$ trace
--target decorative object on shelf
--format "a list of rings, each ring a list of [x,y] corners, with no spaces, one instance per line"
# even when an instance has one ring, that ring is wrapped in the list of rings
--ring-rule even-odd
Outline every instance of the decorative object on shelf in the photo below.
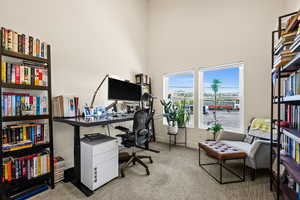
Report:
[[[28,197],[48,188],[48,185],[54,188],[53,136],[52,117],[51,75],[51,49],[49,45],[38,39],[5,28],[1,28],[0,39],[0,63],[1,67],[0,72],[0,91],[1,95],[0,108],[0,119],[1,117],[0,129],[3,133],[0,139],[0,152],[0,174],[1,198],[7,199],[11,197]],[[24,173],[17,173],[20,169],[22,165]],[[26,93],[18,91],[14,91],[15,89],[22,90],[26,89]],[[41,92],[45,94],[36,95]],[[31,94],[33,89],[34,95]],[[29,121],[36,120],[33,122]]]

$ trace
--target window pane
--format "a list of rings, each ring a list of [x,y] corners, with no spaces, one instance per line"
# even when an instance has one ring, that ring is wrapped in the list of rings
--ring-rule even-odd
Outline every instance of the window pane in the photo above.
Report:
[[[200,105],[203,107],[200,109],[202,117],[201,118],[201,126],[206,128],[215,123],[215,121],[223,126],[226,130],[241,131],[240,99],[240,71],[238,67],[233,68],[229,68],[214,70],[206,71],[202,72],[202,80],[200,80],[200,88],[202,88],[202,95]]]
[[[166,86],[165,97],[163,98],[167,98],[169,94],[170,96],[171,94],[171,98],[175,104],[179,105],[184,103],[185,101],[185,108],[190,114],[190,118],[187,124],[188,128],[193,126],[194,118],[194,74],[192,73],[186,73],[184,74],[169,75],[165,77],[165,82]]]

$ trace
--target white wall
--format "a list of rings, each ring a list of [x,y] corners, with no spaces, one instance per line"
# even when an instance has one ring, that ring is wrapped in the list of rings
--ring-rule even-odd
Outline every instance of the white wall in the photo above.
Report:
[[[22,1],[16,0],[1,0],[0,25],[27,34],[37,37],[48,42],[52,48],[52,72],[53,96],[64,94],[74,94],[80,96],[80,103],[90,103],[93,91],[94,91],[102,78],[108,73],[112,74],[124,79],[133,79],[133,74],[143,72],[146,66],[146,52],[147,4],[147,0],[84,0],[53,0],[49,1],[31,0]],[[69,126],[57,123],[54,123],[54,144],[56,155],[61,155],[66,159],[68,167],[73,164],[73,129]],[[104,88],[96,100],[95,105],[104,104],[109,103],[104,100],[108,97]],[[97,131],[101,131],[99,127]]]
[[[195,71],[199,68],[243,61],[245,65],[244,69],[245,113],[244,125],[246,125],[250,118],[255,117],[269,117],[270,113],[270,80],[271,58],[271,31],[276,28],[277,21],[277,17],[282,13],[283,1],[279,0],[229,0],[225,1],[215,0],[163,0],[150,0],[149,5],[149,62],[148,71],[152,77],[154,94],[160,99],[163,97],[163,85],[162,79],[164,74],[185,71],[191,69]],[[196,128],[188,130],[188,145],[195,147],[200,139],[206,139],[207,135],[206,131]],[[159,140],[167,141],[166,127],[162,126],[162,120],[157,120],[156,126]],[[162,112],[162,107],[157,100],[156,105],[157,112]],[[196,100],[195,113],[198,113],[198,106]],[[197,116],[195,122],[195,127],[199,126]],[[195,101],[198,95],[196,92]],[[198,79],[195,84],[198,85]]]
[[[284,2],[285,8],[284,6],[285,10],[286,13],[298,11],[300,8],[300,0],[285,0]]]

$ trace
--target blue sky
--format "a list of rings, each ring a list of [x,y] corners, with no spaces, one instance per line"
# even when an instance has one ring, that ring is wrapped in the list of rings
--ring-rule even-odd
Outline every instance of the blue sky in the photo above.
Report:
[[[219,91],[226,92],[238,92],[239,90],[239,68],[226,68],[228,69],[216,70],[212,71],[208,71],[204,72],[203,76],[204,82],[205,92],[212,92],[210,88],[211,84],[214,79],[219,79],[222,83],[220,84],[221,88],[221,90]]]
[[[193,86],[194,76],[193,74],[186,74],[182,75],[177,75],[169,76],[169,78],[168,83],[169,87],[176,88],[176,87],[185,88],[183,87],[189,88]]]
[[[205,92],[212,92],[210,88],[213,79],[217,79],[221,80],[222,83],[220,84],[221,88],[220,91],[223,92],[238,92],[239,90],[239,68],[228,68],[226,69],[217,70],[211,71],[207,71],[203,73]],[[169,76],[168,83],[169,89],[174,91],[183,90],[186,92],[192,92],[194,78],[194,74],[185,74],[183,75],[175,75]]]

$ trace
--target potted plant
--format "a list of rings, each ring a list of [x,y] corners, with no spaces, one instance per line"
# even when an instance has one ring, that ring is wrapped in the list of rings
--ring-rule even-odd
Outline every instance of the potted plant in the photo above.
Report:
[[[176,118],[178,125],[178,127],[185,127],[187,122],[190,120],[190,112],[187,108],[186,110],[186,100],[184,99],[183,101],[178,104],[177,105],[178,110],[177,113],[177,120]]]
[[[216,140],[216,134],[222,130],[224,130],[223,129],[222,125],[218,123],[216,112],[217,110],[217,93],[218,93],[221,82],[220,80],[216,79],[215,79],[212,81],[211,88],[214,93],[214,99],[213,116],[213,121],[208,123],[209,126],[209,124],[213,124],[212,126],[208,128],[208,131],[212,131],[213,133],[213,140]]]
[[[216,125],[215,123],[212,127],[208,128],[208,131],[212,131],[213,135],[213,139],[215,142],[216,139],[217,132],[218,134],[222,129],[223,131],[223,128],[221,124],[216,123]]]
[[[164,112],[163,116],[166,118],[168,125],[168,132],[173,134],[177,134],[178,132],[178,127],[185,127],[186,123],[190,118],[190,114],[189,111],[186,110],[186,104],[184,99],[182,103],[181,102],[177,103],[174,103],[171,98],[171,96],[169,93],[167,100],[161,100],[161,104],[162,104],[164,108]]]

